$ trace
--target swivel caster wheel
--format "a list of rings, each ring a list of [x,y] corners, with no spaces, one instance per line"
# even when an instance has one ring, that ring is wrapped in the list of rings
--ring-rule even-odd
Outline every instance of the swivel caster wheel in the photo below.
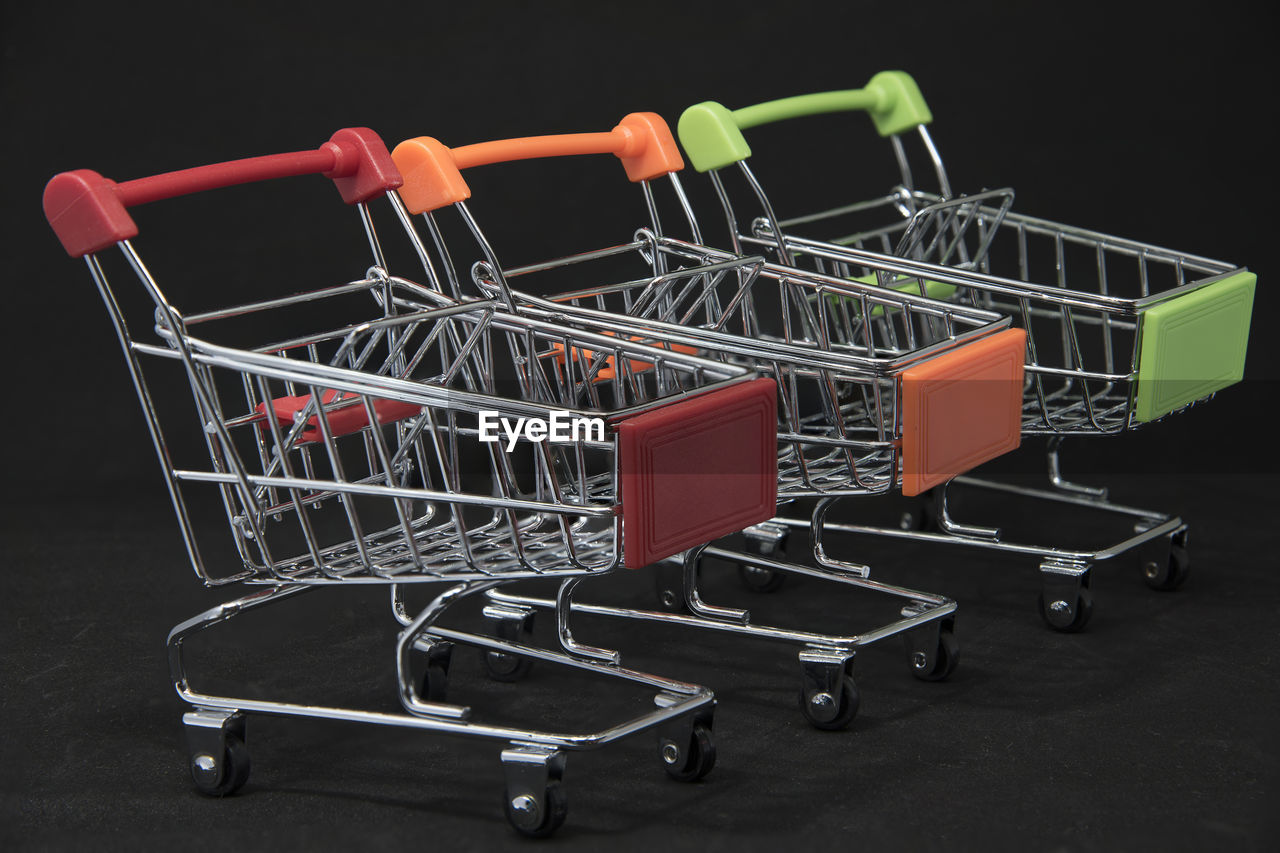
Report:
[[[905,531],[935,532],[939,530],[937,519],[937,503],[932,491],[928,491],[924,496],[920,503],[909,510],[903,512],[899,521],[899,528]]]
[[[746,553],[774,560],[783,559],[790,532],[786,526],[771,522],[764,522],[752,526],[743,531],[744,539],[744,546]],[[738,566],[740,579],[745,588],[755,593],[771,593],[779,589],[786,580],[786,574],[773,569],[748,563],[743,563]]]
[[[944,628],[938,631],[938,644],[931,663],[927,654],[919,651],[911,653],[911,673],[918,679],[929,682],[943,681],[950,677],[957,667],[959,660],[959,644],[951,630]]]
[[[565,756],[563,752],[545,747],[529,746],[514,746],[501,754],[507,783],[504,794],[504,807],[507,820],[515,830],[525,836],[538,838],[550,836],[563,824],[568,810],[567,798],[561,783],[565,767]]]
[[[1147,560],[1143,565],[1143,579],[1150,588],[1162,591],[1172,591],[1181,587],[1189,577],[1190,569],[1190,559],[1185,543],[1185,535],[1175,535],[1171,541],[1167,558],[1163,560]]]
[[[514,643],[531,644],[533,632],[533,623],[534,615],[532,611],[513,611],[492,616],[487,608],[486,613],[492,633],[500,639]],[[533,667],[533,659],[518,654],[492,650],[484,652],[484,664],[486,672],[491,679],[502,682],[515,682],[523,679]]]
[[[785,583],[786,574],[767,568],[742,563],[738,568],[741,582],[746,589],[758,593],[771,593],[776,591]]]
[[[856,716],[860,700],[855,681],[851,675],[844,675],[840,680],[838,689],[831,691],[802,690],[799,699],[800,709],[810,724],[821,730],[835,731],[847,728]]]
[[[227,733],[221,757],[203,751],[194,753],[190,759],[190,772],[196,788],[203,794],[215,797],[223,797],[233,794],[243,787],[249,777],[251,766],[249,751],[243,740],[237,734]]]
[[[485,653],[484,663],[487,674],[493,680],[507,683],[520,681],[527,675],[532,668],[533,663],[532,659],[503,652],[489,651]]]
[[[692,782],[703,778],[714,768],[716,760],[716,750],[711,730],[705,723],[694,723],[688,745],[682,748],[674,739],[662,738],[659,744],[659,754],[665,770],[670,777],[680,782]]]
[[[525,836],[535,838],[543,838],[551,836],[564,822],[568,812],[568,801],[560,780],[551,780],[546,786],[540,799],[528,793],[514,793],[509,787],[505,793],[505,811],[508,822],[518,832]]]
[[[686,613],[688,609],[684,598],[683,587],[683,567],[675,563],[664,561],[650,567],[654,579],[656,600],[660,609],[665,612],[674,613]]]
[[[454,644],[446,642],[436,642],[427,653],[426,667],[420,681],[418,694],[421,699],[435,703],[445,703],[447,695],[448,675]]]
[[[1079,588],[1074,604],[1060,599],[1047,603],[1045,593],[1041,593],[1038,601],[1040,615],[1051,629],[1064,633],[1075,633],[1081,631],[1089,621],[1093,607],[1091,592],[1086,588]]]

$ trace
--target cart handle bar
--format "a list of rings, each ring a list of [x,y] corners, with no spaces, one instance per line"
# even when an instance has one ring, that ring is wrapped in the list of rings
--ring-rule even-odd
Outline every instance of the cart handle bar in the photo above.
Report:
[[[138,229],[126,209],[133,206],[224,187],[273,179],[318,173],[333,180],[346,204],[364,203],[402,185],[402,180],[381,137],[368,128],[343,128],[316,150],[254,157],[161,174],[119,183],[90,170],[67,171],[54,176],[44,189],[43,204],[45,214],[67,253],[74,257],[90,254],[137,235]]]
[[[678,134],[691,163],[698,173],[718,169],[746,159],[752,153],[741,131],[753,127],[789,119],[834,112],[864,111],[869,113],[880,136],[896,135],[931,122],[932,116],[914,79],[903,71],[885,71],[874,75],[865,88],[802,95],[765,102],[732,111],[715,101],[699,103],[685,110],[678,121]]]
[[[391,154],[405,180],[398,193],[407,208],[414,214],[436,210],[468,199],[471,193],[460,171],[478,166],[529,159],[594,154],[613,154],[621,160],[629,179],[634,182],[647,181],[682,169],[684,164],[673,134],[664,120],[658,114],[641,112],[628,114],[610,132],[566,134],[505,139],[451,148],[430,137],[419,137],[401,142]]]

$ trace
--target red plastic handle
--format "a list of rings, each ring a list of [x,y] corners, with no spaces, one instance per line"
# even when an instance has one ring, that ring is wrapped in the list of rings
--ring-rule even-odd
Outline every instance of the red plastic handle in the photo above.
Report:
[[[75,258],[95,252],[137,235],[138,229],[125,208],[223,187],[293,176],[318,173],[332,179],[348,205],[368,201],[402,185],[402,179],[382,139],[369,128],[343,128],[316,150],[257,157],[204,166],[118,183],[88,169],[57,174],[44,189],[43,203],[45,215],[68,253]]]
[[[470,192],[459,170],[482,165],[528,159],[593,154],[613,154],[621,160],[630,180],[634,182],[646,181],[682,169],[684,164],[674,137],[665,121],[655,113],[633,113],[628,115],[610,132],[527,137],[479,143],[451,149],[431,137],[420,137],[403,142],[397,146],[392,155],[405,180],[399,194],[411,212],[419,214],[470,198]]]

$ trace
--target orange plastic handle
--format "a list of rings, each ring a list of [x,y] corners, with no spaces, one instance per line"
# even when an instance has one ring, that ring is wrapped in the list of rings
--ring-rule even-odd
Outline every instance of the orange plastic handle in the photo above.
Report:
[[[684,164],[674,137],[667,123],[656,113],[633,113],[628,115],[611,131],[603,133],[583,133],[506,139],[450,148],[431,137],[420,137],[400,143],[391,154],[405,182],[398,192],[411,213],[420,213],[434,210],[470,198],[470,191],[461,174],[461,170],[478,166],[529,159],[595,154],[613,154],[621,160],[629,179],[634,182],[647,181],[682,169]]]

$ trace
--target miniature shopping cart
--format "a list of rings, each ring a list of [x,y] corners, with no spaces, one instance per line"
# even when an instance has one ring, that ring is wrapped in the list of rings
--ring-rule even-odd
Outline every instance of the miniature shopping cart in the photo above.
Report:
[[[851,667],[857,649],[892,635],[906,636],[913,673],[926,680],[945,678],[957,661],[952,600],[870,580],[867,566],[834,558],[822,548],[822,520],[830,503],[840,497],[886,493],[899,485],[913,494],[1018,445],[1024,335],[993,313],[802,272],[663,236],[652,181],[668,176],[678,205],[697,236],[696,224],[675,172],[683,166],[670,130],[656,114],[631,114],[610,132],[506,140],[450,149],[428,136],[399,144],[393,155],[406,180],[399,194],[437,246],[448,245],[439,211],[455,206],[484,256],[467,277],[444,253],[427,271],[440,287],[460,293],[473,284],[527,316],[563,323],[607,324],[618,335],[732,364],[748,365],[779,382],[778,499],[819,498],[813,566],[778,561],[766,547],[750,550],[692,547],[680,563],[680,582],[664,589],[682,612],[575,603],[578,612],[650,620],[799,644],[803,683],[800,706],[813,725],[835,729],[849,725],[859,705]],[[629,242],[555,261],[517,267],[503,266],[466,205],[470,192],[459,170],[495,162],[588,153],[614,153],[644,190],[651,223]],[[704,555],[733,560],[754,576],[792,572],[884,594],[900,602],[890,622],[858,633],[837,634],[754,623],[747,611],[708,604],[699,590],[699,565]],[[552,601],[493,590],[490,614],[519,628],[537,607],[552,607]],[[770,541],[778,528],[768,524],[751,529],[749,542]],[[632,277],[608,277],[597,270],[627,262]]]
[[[437,621],[452,604],[517,578],[558,578],[564,608],[581,578],[666,557],[772,516],[775,504],[776,385],[745,368],[504,312],[492,300],[460,303],[389,272],[367,203],[401,185],[399,175],[382,141],[368,129],[344,129],[318,150],[236,161],[117,184],[89,170],[59,174],[45,189],[45,212],[69,254],[85,258],[120,339],[195,573],[206,585],[251,584],[261,588],[176,625],[167,641],[177,694],[193,708],[184,717],[195,785],[209,795],[231,794],[247,781],[244,714],[315,717],[473,736],[505,742],[506,814],[515,828],[529,835],[548,835],[565,819],[566,801],[560,784],[567,750],[594,748],[641,730],[657,730],[663,767],[676,779],[699,779],[713,766],[712,694],[706,689],[604,663],[577,645],[561,619],[562,653],[446,628]],[[138,231],[126,207],[216,187],[307,173],[324,173],[360,212],[375,264],[352,280],[285,297],[263,291],[251,303],[186,314],[161,290],[130,243]],[[319,587],[389,584],[401,630],[394,653],[401,713],[216,695],[193,688],[183,658],[191,637],[241,614]],[[445,701],[449,664],[455,643],[478,647],[491,656],[519,656],[568,665],[656,690],[656,707],[597,732],[567,733],[472,721],[472,709]],[[556,443],[530,429],[518,440],[485,441],[487,420],[556,422],[570,416],[597,424]],[[221,573],[206,557],[212,540],[198,516],[220,505],[241,566]],[[104,250],[116,247],[141,285],[140,292],[112,289]],[[448,588],[418,610],[407,607],[408,586],[441,582]],[[171,391],[185,377],[191,406],[174,410]],[[197,431],[173,430],[171,416],[189,418],[194,408]],[[697,476],[696,502],[674,487]],[[249,284],[267,290],[275,279],[248,274]],[[678,531],[659,527],[673,516],[685,521]],[[143,306],[127,319],[124,305]]]
[[[1083,628],[1092,610],[1091,565],[1131,551],[1140,554],[1145,581],[1155,589],[1176,589],[1187,577],[1186,525],[1179,517],[1109,502],[1106,489],[1069,483],[1061,475],[1058,453],[1064,436],[1120,433],[1186,408],[1242,379],[1256,275],[1235,265],[1011,212],[1012,190],[993,190],[966,197],[953,194],[943,162],[927,130],[931,115],[914,81],[902,71],[877,74],[865,88],[786,98],[731,111],[714,101],[695,105],[681,115],[680,138],[695,169],[709,174],[720,199],[736,250],[774,252],[781,262],[983,308],[1011,316],[1028,335],[1022,433],[1048,436],[1050,489],[1034,489],[964,476],[954,483],[1102,511],[1134,523],[1118,541],[1096,549],[1004,542],[998,529],[959,524],[950,518],[945,484],[936,489],[920,515],[904,514],[902,529],[875,528],[864,524],[833,525],[832,529],[979,546],[1037,558],[1043,576],[1040,609],[1050,627],[1071,632]],[[780,120],[843,111],[866,111],[892,146],[902,183],[884,196],[782,220],[747,162],[751,152],[741,131]],[[917,189],[905,140],[915,130],[931,167],[937,185],[935,192]],[[729,179],[736,164],[744,183],[731,192]],[[747,231],[739,229],[739,212],[752,208]],[[888,252],[906,260],[898,265],[886,259]]]

